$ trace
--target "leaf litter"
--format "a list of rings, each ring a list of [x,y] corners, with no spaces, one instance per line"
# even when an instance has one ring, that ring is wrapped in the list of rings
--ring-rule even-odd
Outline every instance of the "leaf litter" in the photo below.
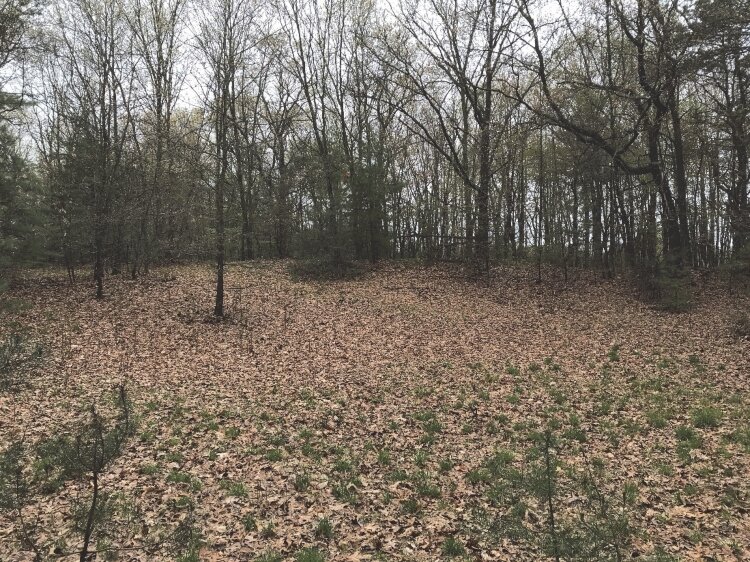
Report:
[[[534,285],[529,272],[515,266],[494,269],[491,282],[468,280],[452,266],[382,265],[353,280],[320,283],[291,278],[283,261],[230,265],[227,274],[227,319],[212,322],[212,269],[199,266],[166,267],[140,281],[112,278],[105,301],[92,301],[87,284],[66,285],[61,274],[34,272],[8,296],[30,304],[15,320],[46,345],[46,355],[32,384],[14,394],[0,394],[0,449],[19,436],[32,440],[48,436],[120,382],[128,383],[139,419],[138,433],[106,473],[103,486],[136,505],[137,520],[117,545],[129,560],[173,559],[161,550],[146,551],[141,545],[166,535],[191,513],[203,537],[201,560],[252,560],[272,551],[291,560],[302,548],[317,547],[330,560],[436,560],[449,536],[466,545],[466,557],[478,560],[539,560],[543,555],[518,541],[475,531],[476,508],[499,509],[466,477],[500,449],[523,454],[523,431],[543,424],[550,410],[571,418],[581,444],[564,452],[569,466],[584,466],[594,457],[604,463],[608,490],[637,484],[636,523],[642,531],[630,556],[648,555],[658,546],[678,558],[729,560],[750,557],[750,444],[734,438],[750,428],[750,344],[730,337],[726,318],[749,301],[708,286],[694,311],[678,315],[656,311],[633,298],[623,283],[583,278],[565,285],[555,279]],[[75,542],[70,515],[73,503],[88,487],[74,482],[28,506],[49,539]],[[709,402],[722,413],[717,426],[697,429],[702,444],[685,452],[674,430],[698,424],[694,416]],[[0,513],[0,559],[20,560],[17,521]],[[544,515],[531,509],[528,526],[540,525]],[[574,506],[581,501],[572,490],[566,504]]]

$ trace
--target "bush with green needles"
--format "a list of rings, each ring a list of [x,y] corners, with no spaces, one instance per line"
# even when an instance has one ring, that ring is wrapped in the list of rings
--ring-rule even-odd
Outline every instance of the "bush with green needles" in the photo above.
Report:
[[[551,428],[539,433],[531,433],[531,446],[526,455],[518,459],[508,451],[498,451],[480,467],[466,475],[470,484],[482,487],[493,509],[478,507],[474,513],[473,524],[485,534],[496,540],[505,538],[524,543],[554,560],[607,560],[620,561],[629,556],[631,544],[638,534],[632,522],[639,489],[629,482],[619,496],[606,493],[598,481],[603,467],[590,463],[582,472],[566,468],[560,458],[560,451],[566,444]],[[575,508],[571,509],[563,490],[580,498]],[[533,511],[536,524],[529,526],[529,514]]]
[[[74,431],[58,433],[30,447],[19,441],[13,443],[0,457],[0,509],[10,509],[20,526],[24,549],[35,551],[37,559],[41,559],[41,552],[49,549],[49,544],[38,544],[37,530],[23,517],[23,506],[38,494],[53,493],[69,480],[78,480],[90,483],[91,494],[74,503],[73,527],[81,536],[80,560],[89,559],[96,540],[96,551],[110,550],[109,539],[113,529],[111,522],[114,513],[127,510],[122,496],[108,494],[103,488],[102,474],[112,461],[120,455],[125,442],[134,432],[132,409],[125,387],[120,385],[114,397],[116,412],[112,419],[105,418],[97,405],[91,405],[86,418]],[[24,464],[30,457],[33,470],[27,471]]]

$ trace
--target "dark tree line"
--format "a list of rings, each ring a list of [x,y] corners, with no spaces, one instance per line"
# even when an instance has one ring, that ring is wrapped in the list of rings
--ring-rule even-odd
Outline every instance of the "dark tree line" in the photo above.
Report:
[[[63,0],[45,5],[23,0],[3,0],[0,70],[12,67],[16,79],[3,82],[3,211],[7,215],[10,201],[25,199],[44,218],[34,235],[10,232],[6,218],[0,227],[2,248],[33,237],[74,276],[83,265],[93,265],[98,297],[103,294],[106,273],[147,274],[152,263],[178,259],[216,259],[217,266],[216,315],[222,314],[224,262],[259,257],[317,256],[333,262],[410,257],[465,260],[484,270],[495,260],[528,258],[571,267],[592,267],[606,275],[630,269],[658,288],[661,279],[682,280],[691,268],[713,268],[730,261],[747,264],[750,243],[748,75],[750,64],[750,3],[746,0],[583,0],[572,4],[553,0],[404,0],[400,5],[351,0],[216,0]],[[10,120],[26,124],[20,135],[35,146],[24,158]],[[8,93],[17,83],[33,103],[23,106]],[[25,170],[26,183],[10,181],[15,165]]]

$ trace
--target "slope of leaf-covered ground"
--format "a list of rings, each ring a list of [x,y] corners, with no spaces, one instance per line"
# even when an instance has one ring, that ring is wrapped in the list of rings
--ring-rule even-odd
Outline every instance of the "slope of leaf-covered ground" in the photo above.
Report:
[[[189,517],[201,542],[196,560],[293,560],[303,548],[315,548],[328,560],[537,560],[544,557],[542,538],[549,529],[545,508],[530,497],[519,519],[529,533],[520,537],[497,523],[510,513],[486,462],[502,452],[503,462],[523,473],[533,435],[551,425],[555,432],[560,476],[595,471],[599,492],[617,513],[626,512],[633,531],[623,558],[662,554],[662,559],[729,560],[750,558],[750,343],[731,337],[728,318],[749,301],[714,284],[697,287],[699,302],[693,311],[677,315],[657,311],[633,298],[623,282],[593,280],[590,273],[566,286],[559,279],[536,284],[524,269],[504,268],[493,271],[491,282],[466,280],[457,269],[384,265],[353,280],[318,282],[289,276],[289,263],[230,265],[227,276],[227,320],[212,323],[212,269],[207,266],[163,268],[138,281],[111,278],[103,302],[92,300],[90,283],[82,280],[71,287],[59,272],[33,272],[4,298],[20,305],[0,331],[23,330],[45,347],[37,374],[18,390],[0,393],[0,451],[17,438],[32,443],[66,427],[121,381],[127,383],[138,418],[138,430],[103,477],[103,488],[128,508],[112,513],[114,532],[100,544],[100,556],[131,560],[190,559],[190,554],[165,546],[180,522]],[[22,511],[53,558],[80,548],[70,512],[91,487],[84,478],[30,501]],[[24,560],[18,517],[0,512],[0,560]],[[586,500],[581,490],[561,484],[557,496],[562,518],[574,521]]]

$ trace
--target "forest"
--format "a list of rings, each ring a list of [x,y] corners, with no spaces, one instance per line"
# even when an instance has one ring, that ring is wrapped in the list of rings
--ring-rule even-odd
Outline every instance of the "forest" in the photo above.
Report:
[[[129,560],[300,562],[384,560],[719,561],[750,558],[750,0],[41,0],[0,0],[0,561]]]

